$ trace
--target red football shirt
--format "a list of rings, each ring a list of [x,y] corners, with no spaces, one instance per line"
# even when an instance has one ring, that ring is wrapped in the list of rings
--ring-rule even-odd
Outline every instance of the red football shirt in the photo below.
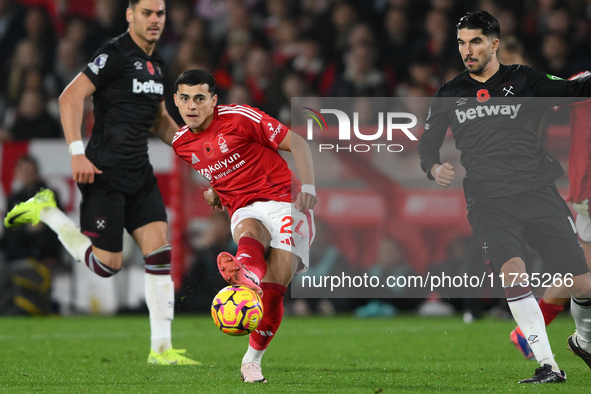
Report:
[[[207,129],[199,133],[193,133],[186,125],[175,134],[172,145],[176,154],[188,163],[209,181],[219,195],[222,205],[228,208],[230,213],[255,201],[276,201],[293,202],[291,190],[293,185],[295,190],[300,190],[300,183],[289,168],[287,163],[277,151],[278,146],[287,134],[288,128],[275,119],[255,108],[245,105],[216,105],[212,122]]]
[[[591,199],[591,100],[588,100],[571,105],[570,118],[571,140],[568,165],[569,191],[567,201],[572,202],[581,202],[587,199]]]

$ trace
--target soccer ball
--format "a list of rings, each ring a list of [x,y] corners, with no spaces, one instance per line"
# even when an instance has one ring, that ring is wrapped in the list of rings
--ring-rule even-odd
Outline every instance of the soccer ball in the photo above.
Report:
[[[263,316],[263,307],[260,297],[252,290],[243,286],[227,286],[218,292],[214,298],[211,307],[211,312],[214,322],[219,329],[226,334],[233,336],[241,336],[249,334],[257,328]]]

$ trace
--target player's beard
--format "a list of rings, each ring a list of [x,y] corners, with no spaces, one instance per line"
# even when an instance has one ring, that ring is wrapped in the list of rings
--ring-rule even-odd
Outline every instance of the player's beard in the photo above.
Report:
[[[161,36],[162,35],[162,31],[159,31],[158,35],[154,37],[148,29],[145,33],[144,38],[145,41],[153,44],[157,42]]]
[[[485,59],[481,62],[480,60],[476,59],[474,60],[477,60],[477,64],[471,68],[470,67],[466,65],[466,63],[468,59],[465,59],[464,63],[467,71],[471,74],[481,74],[483,71],[487,66],[489,64],[490,58],[486,59]]]

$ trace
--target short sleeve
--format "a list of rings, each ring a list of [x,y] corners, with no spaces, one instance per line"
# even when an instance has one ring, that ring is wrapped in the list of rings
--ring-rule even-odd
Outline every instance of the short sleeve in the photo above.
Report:
[[[246,116],[235,118],[240,120],[241,129],[252,139],[264,146],[277,150],[279,145],[286,136],[289,128],[276,119],[272,117],[260,110],[246,105],[242,105],[234,107],[232,112],[239,111]]]
[[[107,83],[124,75],[126,60],[125,62],[124,55],[112,44],[107,44],[96,52],[83,70],[82,72],[90,79],[97,89]]]

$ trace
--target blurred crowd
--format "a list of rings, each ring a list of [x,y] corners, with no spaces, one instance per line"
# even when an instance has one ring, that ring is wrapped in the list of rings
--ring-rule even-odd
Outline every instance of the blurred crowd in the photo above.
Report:
[[[565,78],[589,65],[591,50],[591,2],[587,0],[528,0],[519,2],[506,0],[363,0],[167,0],[167,26],[157,49],[168,64],[168,96],[172,95],[170,88],[179,73],[189,68],[201,68],[210,71],[218,82],[221,102],[250,103],[289,124],[289,98],[301,96],[407,96],[430,97],[441,83],[451,78],[463,69],[456,47],[455,24],[467,11],[485,8],[499,19],[502,33],[501,61],[507,64],[524,63]],[[125,10],[128,0],[0,0],[0,141],[60,137],[57,98],[65,86],[85,65],[103,42],[126,31]],[[89,103],[85,129],[88,134],[92,123],[91,107]],[[169,112],[180,119],[172,106]]]

